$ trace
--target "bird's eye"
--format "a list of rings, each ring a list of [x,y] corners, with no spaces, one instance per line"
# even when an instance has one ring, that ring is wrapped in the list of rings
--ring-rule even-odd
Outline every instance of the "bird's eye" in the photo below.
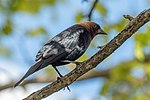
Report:
[[[96,29],[97,29],[101,28],[97,25],[94,25],[95,30]]]

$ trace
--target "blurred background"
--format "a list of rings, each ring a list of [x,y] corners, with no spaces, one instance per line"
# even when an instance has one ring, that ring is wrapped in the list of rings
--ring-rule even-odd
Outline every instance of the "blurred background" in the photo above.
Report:
[[[50,66],[34,74],[26,79],[20,87],[12,88],[13,84],[20,79],[34,62],[35,56],[38,51],[42,46],[47,41],[54,36],[65,29],[78,22],[90,20],[98,23],[109,34],[106,36],[97,36],[92,42],[86,53],[82,57],[77,60],[79,61],[83,61],[87,59],[93,55],[99,50],[97,46],[105,44],[118,34],[125,26],[129,21],[124,19],[123,16],[124,14],[128,14],[134,17],[142,11],[150,7],[150,0],[82,0],[0,0],[0,100],[18,100],[22,99],[30,94],[35,91],[43,87],[56,80],[57,75],[53,68],[50,67]],[[150,96],[150,22],[143,27],[133,36],[129,39],[117,50],[94,69],[90,71],[82,77],[77,81],[70,85],[71,93],[66,89],[53,94],[44,100],[149,100]],[[68,65],[59,67],[60,72],[64,75],[71,71],[75,67],[72,63]]]

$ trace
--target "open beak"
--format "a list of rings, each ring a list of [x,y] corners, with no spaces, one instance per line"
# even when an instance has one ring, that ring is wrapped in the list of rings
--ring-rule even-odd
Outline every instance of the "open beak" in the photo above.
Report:
[[[108,35],[107,34],[107,33],[100,29],[98,30],[98,34]]]

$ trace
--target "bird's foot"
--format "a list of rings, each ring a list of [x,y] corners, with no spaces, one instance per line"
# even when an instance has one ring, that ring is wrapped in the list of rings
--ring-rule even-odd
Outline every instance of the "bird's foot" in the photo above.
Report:
[[[62,89],[65,90],[66,87],[69,92],[71,92],[71,91],[68,85]],[[60,78],[64,76],[60,75],[60,77],[57,77],[57,81],[58,80],[62,79]]]
[[[61,78],[62,77],[57,77],[57,80],[60,80]]]
[[[67,86],[64,88],[62,89],[65,90],[66,87],[67,88],[68,91],[71,92],[70,88],[68,87],[70,86]]]

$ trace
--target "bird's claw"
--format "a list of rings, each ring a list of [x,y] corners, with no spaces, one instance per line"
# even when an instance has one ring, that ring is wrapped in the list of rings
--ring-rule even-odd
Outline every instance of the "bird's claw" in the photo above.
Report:
[[[59,77],[57,77],[57,81],[58,80],[62,79],[60,78],[63,77],[62,75]],[[70,88],[67,86],[66,86],[68,91],[71,92]],[[65,90],[65,87],[62,89]]]
[[[62,78],[58,77],[57,76],[57,80],[60,80]]]
[[[66,86],[67,89],[70,93],[71,91],[69,87],[70,86]],[[65,90],[65,88],[62,89]]]

